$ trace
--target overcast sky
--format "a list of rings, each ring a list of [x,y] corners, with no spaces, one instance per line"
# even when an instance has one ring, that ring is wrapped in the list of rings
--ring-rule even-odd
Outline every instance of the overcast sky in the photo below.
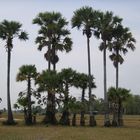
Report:
[[[73,11],[83,6],[90,6],[96,9],[104,11],[113,11],[115,15],[117,15],[123,18],[123,24],[130,28],[130,29],[137,41],[136,48],[135,52],[130,52],[124,57],[125,61],[120,68],[120,81],[119,85],[126,88],[131,89],[133,94],[140,94],[140,79],[139,75],[140,69],[140,62],[139,58],[140,50],[140,42],[139,44],[140,36],[140,14],[140,1],[138,0],[75,0],[58,0],[40,0],[0,0],[0,22],[5,19],[18,21],[23,24],[22,28],[28,32],[29,36],[29,40],[25,42],[21,42],[15,39],[14,42],[14,47],[12,52],[11,67],[11,96],[12,104],[16,102],[17,96],[19,92],[26,89],[26,83],[18,83],[15,81],[18,68],[24,64],[35,64],[39,72],[47,68],[47,63],[44,58],[45,49],[41,52],[37,51],[37,46],[34,42],[37,35],[38,27],[37,25],[32,25],[32,19],[40,12],[50,11],[54,11],[61,12],[64,17],[69,21],[73,15]],[[68,28],[71,30],[71,35],[73,42],[73,50],[69,54],[63,53],[59,53],[60,60],[57,65],[58,72],[63,68],[71,67],[75,70],[82,72],[87,73],[87,58],[86,37],[82,35],[82,31],[77,31],[77,29],[71,29],[70,23]],[[98,97],[103,97],[103,69],[102,52],[100,52],[98,48],[100,41],[92,37],[91,42],[91,71],[95,78],[95,82],[97,86],[97,89],[93,90],[93,94],[94,94]],[[6,95],[7,59],[7,55],[6,51],[4,47],[5,43],[0,40],[0,96],[3,100],[1,104],[0,103],[0,108],[6,107],[7,102],[6,101],[7,96]],[[107,58],[107,75],[108,87],[115,85],[115,70],[113,66],[111,61]],[[80,97],[80,90],[73,90],[72,94]]]

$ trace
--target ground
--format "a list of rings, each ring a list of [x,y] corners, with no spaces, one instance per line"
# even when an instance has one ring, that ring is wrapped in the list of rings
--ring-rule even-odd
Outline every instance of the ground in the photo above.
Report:
[[[39,124],[38,124],[35,126],[24,126],[22,119],[23,118],[22,115],[17,115],[14,117],[17,117],[18,125],[14,126],[3,126],[1,123],[0,128],[0,140],[139,140],[140,138],[140,116],[126,116],[124,117],[125,123],[124,121],[125,126],[121,128],[112,128],[114,127],[109,128],[105,128],[102,126],[103,122],[103,116],[98,116],[96,117],[98,126],[96,127],[91,127],[85,126],[87,127],[83,127],[77,126],[77,127],[51,126],[47,126]],[[39,122],[42,118],[42,116],[38,116],[40,117],[37,117]],[[1,121],[6,117],[4,116],[2,116]],[[80,118],[76,119],[79,120],[79,119]]]

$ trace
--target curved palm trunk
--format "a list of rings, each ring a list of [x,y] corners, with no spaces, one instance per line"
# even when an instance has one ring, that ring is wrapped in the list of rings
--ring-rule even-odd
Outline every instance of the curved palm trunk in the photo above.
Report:
[[[91,96],[91,69],[90,56],[90,44],[89,46],[90,40],[88,36],[87,37],[87,46],[88,60],[88,69],[89,83],[89,105],[90,103],[89,108],[90,114],[89,125],[92,126],[96,126],[95,116],[93,115],[92,110]]]
[[[11,53],[11,49],[12,48],[8,47],[8,53],[7,66],[7,102],[8,114],[8,118],[7,123],[9,124],[13,124],[14,123],[12,111],[11,106],[10,92],[10,67]]]
[[[104,126],[105,126],[109,127],[110,125],[109,112],[109,105],[108,101],[107,88],[107,79],[106,66],[106,41],[105,43],[105,47],[103,51],[103,55],[104,69],[104,96],[105,110],[104,122]]]
[[[81,114],[80,120],[80,124],[81,126],[85,126],[85,119],[84,115],[85,113],[84,109],[82,109]],[[83,89],[82,92],[82,96],[81,100],[84,105],[85,98],[84,100],[85,93],[85,89]]]
[[[31,102],[31,80],[29,76],[28,78],[28,91],[27,92],[29,93],[27,93],[28,107],[28,111],[27,120],[27,124],[32,124],[32,115]]]

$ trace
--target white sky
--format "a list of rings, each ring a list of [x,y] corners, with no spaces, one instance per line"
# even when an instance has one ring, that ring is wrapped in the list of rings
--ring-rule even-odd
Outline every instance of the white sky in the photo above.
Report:
[[[18,93],[26,88],[26,83],[17,83],[15,80],[18,68],[24,64],[35,64],[38,70],[41,71],[47,68],[47,63],[44,58],[44,52],[40,52],[37,50],[37,46],[34,42],[37,35],[38,26],[32,24],[32,19],[40,12],[50,11],[54,11],[61,12],[64,17],[69,21],[73,15],[73,11],[83,6],[91,6],[95,9],[99,9],[103,11],[113,11],[115,15],[117,15],[123,18],[123,22],[125,26],[129,27],[137,41],[136,48],[135,52],[129,52],[125,58],[125,62],[121,65],[120,70],[120,86],[127,88],[131,90],[133,94],[140,94],[140,77],[138,76],[140,71],[140,63],[139,58],[140,50],[139,45],[140,47],[139,39],[140,41],[140,14],[139,16],[140,10],[140,0],[78,0],[58,0],[40,0],[0,0],[0,22],[5,19],[18,21],[23,24],[23,28],[29,33],[29,41],[21,42],[15,39],[14,42],[14,47],[12,52],[11,67],[11,96],[12,104],[16,102],[17,97]],[[77,71],[87,73],[87,58],[86,37],[82,35],[82,31],[77,31],[77,29],[71,29],[70,24],[68,28],[71,30],[71,36],[74,42],[73,46],[73,50],[68,54],[63,53],[59,53],[60,60],[57,65],[57,69],[60,71],[63,68],[71,67]],[[98,88],[92,92],[98,97],[103,97],[103,71],[102,52],[100,52],[98,48],[100,41],[92,37],[91,42],[91,71],[94,76],[97,87]],[[7,62],[7,54],[4,47],[5,43],[0,40],[0,96],[3,100],[1,104],[0,103],[0,108],[6,107],[6,94]],[[111,61],[107,58],[107,71],[108,87],[115,85],[115,70],[113,66]],[[73,89],[72,92],[73,95],[80,97],[80,91]]]

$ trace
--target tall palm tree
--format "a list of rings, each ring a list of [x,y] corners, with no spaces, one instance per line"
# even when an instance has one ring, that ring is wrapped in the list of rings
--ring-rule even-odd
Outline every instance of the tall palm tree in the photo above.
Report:
[[[133,38],[131,31],[130,33],[129,28],[125,27],[123,27],[120,23],[114,30],[113,36],[114,40],[111,43],[111,45],[110,49],[112,52],[111,56],[110,54],[110,59],[112,60],[116,70],[116,90],[119,86],[119,64],[121,64],[125,61],[124,60],[122,56],[121,53],[125,54],[128,52],[128,48],[129,49],[133,51],[135,50],[135,45],[134,45],[136,41],[134,37]]]
[[[98,12],[98,19],[97,23],[98,22],[96,26],[97,30],[94,33],[97,38],[102,40],[102,41],[99,47],[100,50],[103,51],[103,58],[104,74],[104,97],[105,107],[105,111],[104,126],[110,126],[109,111],[109,107],[107,93],[107,81],[106,64],[106,51],[109,46],[110,43],[113,38],[113,30],[122,20],[122,19],[116,16],[114,16],[112,12],[106,11],[108,12],[102,13],[104,12]]]
[[[16,78],[17,81],[27,81],[27,104],[28,108],[27,113],[27,119],[26,123],[28,124],[32,124],[32,106],[31,108],[32,104],[31,97],[32,93],[31,88],[32,90],[31,85],[31,81],[32,79],[36,79],[37,75],[38,75],[37,72],[35,65],[24,65],[20,67],[19,70],[19,71]]]
[[[48,62],[48,70],[52,69],[51,68],[51,62],[53,65],[53,69],[55,72],[56,68],[56,63],[58,62],[59,58],[57,54],[56,54],[58,50],[62,51],[66,51],[67,52],[71,51],[72,47],[72,43],[71,38],[69,38],[70,33],[68,29],[66,29],[66,27],[68,24],[68,23],[65,18],[62,17],[61,13],[57,12],[47,12],[43,13],[39,13],[39,14],[33,21],[34,24],[38,24],[41,27],[38,33],[39,33],[39,35],[36,39],[36,43],[39,44],[38,50],[42,50],[43,47],[48,47],[48,49],[44,56]],[[50,95],[50,99],[52,95],[54,97],[51,98],[54,98],[53,101],[55,98],[55,94],[49,94],[48,92],[48,95]],[[52,111],[54,114],[51,115],[54,115],[50,118],[54,118],[56,112]],[[55,102],[53,102],[52,105],[55,106]],[[49,101],[49,98],[48,99]],[[55,108],[54,109],[55,111]]]
[[[72,28],[77,27],[77,29],[81,29],[82,27],[83,35],[86,35],[87,39],[87,45],[88,61],[88,68],[89,84],[89,101],[91,98],[91,71],[90,56],[90,39],[92,35],[93,28],[95,24],[97,18],[96,15],[96,11],[93,10],[92,7],[84,6],[86,7],[83,7],[75,11],[71,21],[72,23]],[[93,114],[91,110],[91,104],[90,107],[90,123],[89,121],[90,126],[94,126],[96,123],[97,122],[93,119],[93,117],[94,119]]]
[[[54,71],[56,66],[55,66],[59,59],[57,55],[56,56],[56,51],[61,50],[59,51],[64,51],[68,52],[71,51],[72,43],[71,38],[69,38],[70,33],[68,29],[66,29],[66,27],[68,24],[68,23],[65,18],[62,17],[61,13],[57,12],[46,12],[42,13],[38,13],[40,14],[33,20],[33,24],[37,24],[41,27],[38,33],[40,35],[36,38],[36,42],[39,46],[38,49],[41,50],[42,50],[43,47],[47,47],[48,49],[44,56],[48,62],[48,69],[50,69],[50,65],[52,62],[53,66],[53,69]]]
[[[6,56],[8,57],[7,60],[7,102],[8,114],[8,118],[7,122],[8,124],[12,124],[14,123],[12,111],[11,107],[10,94],[10,67],[11,57],[11,53],[13,46],[13,39],[17,37],[21,40],[25,40],[24,41],[28,39],[28,36],[26,32],[21,30],[22,24],[18,23],[20,22],[10,21],[4,20],[4,21],[0,23],[0,37],[1,39],[6,41],[6,46],[5,44],[6,50],[8,55]]]

